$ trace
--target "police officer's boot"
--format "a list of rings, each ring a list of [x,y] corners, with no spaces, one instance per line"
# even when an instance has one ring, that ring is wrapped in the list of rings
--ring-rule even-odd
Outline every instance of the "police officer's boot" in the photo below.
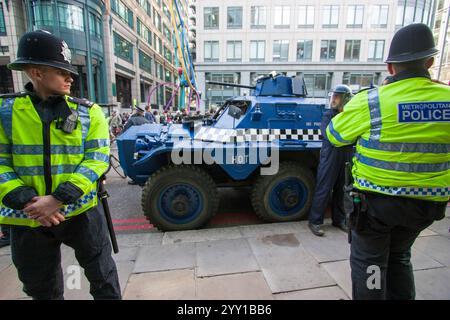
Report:
[[[320,225],[312,224],[313,223],[308,223],[308,226],[312,233],[317,236],[323,236],[325,234],[323,230],[321,229]]]

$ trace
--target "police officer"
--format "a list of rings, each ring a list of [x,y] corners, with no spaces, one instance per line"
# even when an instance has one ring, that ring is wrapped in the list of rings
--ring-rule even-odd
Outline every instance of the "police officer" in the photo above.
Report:
[[[71,64],[71,53],[66,43],[49,32],[40,30],[26,33],[20,39],[16,60],[8,65],[9,69],[24,71],[32,82],[26,84],[24,92],[0,96],[0,224],[11,224],[11,245],[12,259],[23,285],[23,291],[34,299],[63,299],[64,289],[60,247],[62,243],[73,248],[78,261],[90,283],[90,292],[95,299],[120,299],[121,295],[116,266],[111,256],[111,245],[108,238],[105,219],[98,205],[97,190],[97,180],[108,168],[109,154],[108,126],[100,107],[88,101],[69,96],[73,74],[77,75],[76,69]]]
[[[353,217],[350,264],[354,299],[415,299],[413,270],[410,260],[412,246],[419,233],[435,221],[443,218],[450,191],[450,121],[450,87],[431,81],[428,70],[432,65],[437,52],[431,30],[424,24],[412,24],[402,28],[394,35],[386,62],[389,73],[393,76],[389,84],[357,94],[347,105],[344,111],[333,119],[327,129],[327,135],[331,143],[337,146],[349,145],[357,141],[357,151],[353,160],[353,186],[361,193],[362,204],[355,203],[359,216]]]
[[[123,132],[127,130],[132,126],[136,126],[149,123],[151,122],[145,117],[145,109],[139,105],[136,105],[134,114],[130,116],[124,127]]]
[[[342,112],[345,105],[349,102],[352,97],[351,89],[348,86],[340,84],[335,87],[330,96],[330,110],[324,113],[321,125],[321,132],[323,132],[323,138],[322,147],[320,153],[320,159],[316,181],[316,188],[309,217],[309,227],[313,234],[319,236],[323,236],[324,232],[321,228],[324,219],[325,211],[331,195],[332,199],[332,225],[346,232],[348,231],[345,219],[345,213],[343,209],[343,190],[345,179],[344,171],[345,163],[351,160],[352,154],[352,146],[348,146],[343,148],[335,148],[328,140],[325,134],[326,128],[333,117]]]

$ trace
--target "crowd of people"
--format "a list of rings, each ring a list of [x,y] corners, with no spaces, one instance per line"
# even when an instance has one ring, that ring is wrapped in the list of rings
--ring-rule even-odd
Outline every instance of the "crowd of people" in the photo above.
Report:
[[[142,107],[138,105],[132,114],[128,112],[117,112],[117,110],[113,110],[111,116],[107,118],[110,130],[110,133],[112,140],[133,125],[139,125],[147,123],[166,124],[181,124],[185,119],[195,117],[207,117],[212,116],[216,111],[212,108],[202,114],[199,110],[195,111],[187,111],[186,109],[174,111],[169,111],[151,110],[150,106]]]

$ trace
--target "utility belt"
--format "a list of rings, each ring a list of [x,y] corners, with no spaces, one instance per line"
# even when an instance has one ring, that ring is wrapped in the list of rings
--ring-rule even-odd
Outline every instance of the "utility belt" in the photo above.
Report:
[[[346,221],[349,229],[348,236],[348,242],[351,243],[351,238],[352,230],[359,232],[363,231],[366,227],[367,223],[367,210],[368,206],[366,194],[363,192],[353,187],[353,181],[351,171],[351,165],[349,161],[345,165],[345,175],[344,198],[344,209],[346,216]]]

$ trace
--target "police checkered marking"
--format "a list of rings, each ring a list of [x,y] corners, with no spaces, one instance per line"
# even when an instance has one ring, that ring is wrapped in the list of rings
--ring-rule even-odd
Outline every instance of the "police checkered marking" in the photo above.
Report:
[[[393,187],[383,186],[377,185],[369,181],[362,179],[357,179],[357,181],[360,186],[384,193],[400,196],[450,196],[450,187],[442,188],[434,188],[412,187]]]
[[[223,129],[208,127],[202,127],[196,135],[195,138],[197,140],[217,142],[227,143],[242,142],[269,142],[275,140],[292,140],[315,141],[321,141],[322,137],[320,129]]]
[[[91,192],[85,195],[81,198],[77,200],[78,201],[74,204],[69,205],[61,211],[65,215],[67,215],[82,207],[84,205],[88,203],[93,200],[96,196],[97,195],[96,191],[91,191]],[[17,210],[5,207],[1,207],[0,210],[0,216],[4,217],[20,219],[27,219],[28,215],[24,212],[21,210]]]

